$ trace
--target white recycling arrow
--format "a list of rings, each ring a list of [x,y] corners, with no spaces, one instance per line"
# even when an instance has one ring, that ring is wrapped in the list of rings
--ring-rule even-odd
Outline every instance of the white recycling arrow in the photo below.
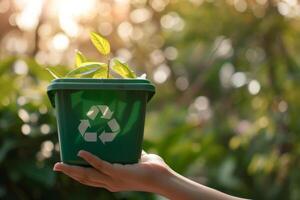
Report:
[[[102,142],[104,145],[106,142],[110,142],[114,140],[116,136],[120,131],[120,127],[116,119],[115,118],[111,119],[113,114],[113,113],[107,105],[93,105],[86,114],[89,119],[94,120],[101,111],[101,115],[102,114],[101,118],[110,120],[107,123],[109,127],[112,131],[110,132],[103,131],[98,137]],[[78,129],[80,133],[83,137],[86,142],[97,142],[97,132],[87,132],[87,129],[91,127],[89,120],[85,119],[81,120],[80,121],[80,125],[79,123]]]
[[[84,135],[84,137],[85,141],[90,142],[96,142],[97,140],[97,133],[95,132],[86,132]]]
[[[104,105],[98,105],[98,107],[100,110],[102,114],[101,118],[107,119],[111,119],[113,112],[110,110],[108,106]]]
[[[98,115],[99,111],[98,107],[96,106],[92,106],[88,112],[87,115],[90,119],[94,120],[97,115]]]
[[[114,119],[113,119],[108,122],[108,126],[110,127],[113,132],[118,132],[120,129],[118,122]]]
[[[120,127],[117,121],[115,120],[117,119],[113,119],[108,122],[108,126],[109,126],[112,132],[107,132],[103,131],[101,135],[100,134],[99,138],[102,142],[104,145],[106,142],[110,142],[113,141],[116,136],[120,130]]]
[[[81,135],[83,136],[87,129],[88,128],[90,127],[90,124],[88,120],[80,120],[81,122],[78,127],[78,129]]]
[[[104,145],[106,142],[110,142],[113,141],[116,136],[118,133],[119,132],[113,133],[103,131],[101,135],[99,135],[99,138],[102,142]]]

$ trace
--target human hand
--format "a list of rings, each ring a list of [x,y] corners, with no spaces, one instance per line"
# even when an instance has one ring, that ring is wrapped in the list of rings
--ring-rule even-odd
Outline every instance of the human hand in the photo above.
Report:
[[[61,163],[56,163],[53,170],[62,172],[72,178],[81,183],[89,186],[105,188],[112,192],[127,191],[140,191],[151,192],[159,194],[173,200],[180,200],[184,199],[189,200],[199,200],[203,199],[208,200],[212,199],[217,200],[241,200],[241,198],[234,197],[218,191],[195,182],[182,176],[174,171],[164,162],[162,158],[156,155],[143,152],[139,163],[123,165],[121,164],[111,164],[102,160],[88,152],[81,150],[78,155],[89,163],[93,167],[86,167],[74,166]]]
[[[88,186],[99,187],[105,188],[112,192],[125,191],[137,191],[156,192],[159,188],[159,184],[158,184],[163,176],[168,176],[171,172],[170,168],[167,165],[162,158],[156,155],[143,152],[139,163],[122,165],[123,164],[111,164],[107,162],[102,160],[94,155],[86,151],[80,150],[78,156],[82,158],[89,163],[93,167],[84,167],[68,165],[63,163],[56,163],[53,170],[62,172],[77,181]]]

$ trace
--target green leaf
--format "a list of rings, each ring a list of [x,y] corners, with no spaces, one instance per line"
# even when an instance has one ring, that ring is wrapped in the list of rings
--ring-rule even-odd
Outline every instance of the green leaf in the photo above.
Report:
[[[90,34],[90,38],[93,44],[101,54],[106,55],[108,55],[110,52],[110,45],[108,41],[109,40],[107,40],[98,34],[94,32],[91,32]]]
[[[106,66],[104,67],[103,67],[99,69],[94,73],[93,78],[107,78],[107,66]],[[113,78],[113,76],[111,75],[109,75],[109,78]]]
[[[124,78],[136,78],[136,74],[132,71],[128,65],[119,61],[120,60],[115,59],[114,62],[114,66],[112,66],[112,69],[117,73]]]
[[[85,56],[78,50],[76,50],[75,61],[76,67],[79,67],[82,63],[87,62],[87,60]]]
[[[101,68],[106,69],[107,64],[106,63],[94,62],[85,62],[87,63],[82,63],[79,67],[69,72],[66,76],[67,77],[73,77],[78,78],[82,77],[91,78],[95,73],[96,72]]]
[[[51,70],[48,66],[46,69],[55,79],[61,78],[61,76],[56,72],[54,68],[51,68]]]
[[[107,78],[107,70],[103,68],[101,69],[99,69],[94,73],[93,78]]]

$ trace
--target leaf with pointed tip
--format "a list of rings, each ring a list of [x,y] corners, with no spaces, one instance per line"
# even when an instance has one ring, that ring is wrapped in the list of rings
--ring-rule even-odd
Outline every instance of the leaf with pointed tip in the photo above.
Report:
[[[79,67],[69,72],[66,76],[67,77],[73,77],[77,78],[84,77],[89,78],[93,77],[93,76],[97,70],[101,69],[99,68],[104,68],[104,70],[106,65],[105,63],[95,62],[85,62],[87,63],[82,63]]]
[[[48,66],[46,69],[55,79],[61,78],[61,76],[55,71],[56,70],[52,68],[51,70]]]
[[[132,71],[128,65],[119,61],[120,60],[115,59],[114,61],[114,65],[112,67],[113,70],[117,73],[124,78],[136,78],[136,74]]]
[[[87,60],[85,56],[78,50],[76,50],[75,61],[76,67],[79,67],[82,63],[87,62]]]
[[[91,32],[90,34],[90,38],[93,44],[101,54],[106,55],[108,55],[110,52],[110,45],[108,41],[109,40],[107,40],[98,34],[94,32]]]

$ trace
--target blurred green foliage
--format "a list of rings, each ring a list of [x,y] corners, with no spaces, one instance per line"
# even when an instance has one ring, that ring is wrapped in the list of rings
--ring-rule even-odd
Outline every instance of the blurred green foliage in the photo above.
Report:
[[[300,35],[300,18],[288,18],[281,15],[270,0],[267,7],[257,3],[249,4],[258,7],[240,13],[225,1],[209,1],[198,6],[184,1],[174,1],[167,6],[163,12],[154,14],[153,18],[157,23],[167,14],[174,17],[179,16],[184,20],[184,28],[179,31],[161,28],[158,34],[164,39],[163,49],[173,45],[178,51],[178,57],[167,61],[172,73],[164,84],[157,84],[157,94],[148,107],[145,131],[144,150],[161,155],[173,169],[182,174],[206,185],[234,195],[255,199],[288,199],[295,200],[300,198],[300,177],[299,172],[300,138],[299,134],[300,128],[299,118],[300,100],[299,80],[300,74],[300,44],[298,39]],[[86,187],[52,171],[53,164],[59,160],[55,116],[46,95],[46,88],[51,78],[44,68],[35,62],[32,58],[21,56],[4,58],[0,63],[0,84],[1,88],[0,105],[0,199],[71,199],[155,199],[154,195],[142,193],[110,193],[104,190]],[[28,65],[27,72],[17,70],[16,66]],[[55,66],[63,75],[66,69],[61,66]],[[133,52],[139,52],[139,44],[135,44]],[[153,69],[146,71],[152,78]],[[183,88],[187,80],[189,88]]]

